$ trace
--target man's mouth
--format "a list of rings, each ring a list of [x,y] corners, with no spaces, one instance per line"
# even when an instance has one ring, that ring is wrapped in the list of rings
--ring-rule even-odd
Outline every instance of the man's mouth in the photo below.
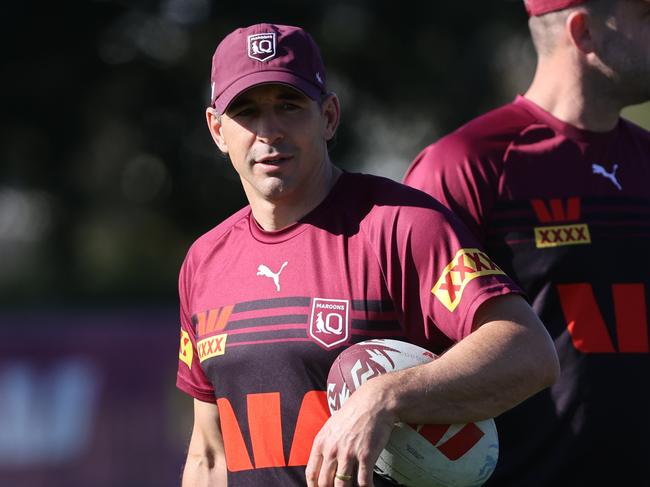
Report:
[[[285,161],[290,159],[291,157],[290,155],[286,155],[278,154],[279,155],[266,156],[256,159],[255,162],[259,164],[276,165],[283,163]]]

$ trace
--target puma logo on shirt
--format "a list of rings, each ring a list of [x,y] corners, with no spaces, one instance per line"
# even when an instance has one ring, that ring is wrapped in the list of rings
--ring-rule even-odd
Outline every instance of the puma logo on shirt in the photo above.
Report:
[[[604,167],[598,164],[592,164],[592,170],[594,174],[598,174],[610,180],[618,189],[618,190],[622,190],[622,187],[618,181],[616,177],[616,172],[618,168],[618,164],[613,164],[613,168],[611,173],[606,171]]]
[[[284,268],[288,263],[286,260],[282,265],[277,273],[272,272],[269,267],[263,264],[258,265],[258,270],[256,275],[268,277],[272,279],[275,285],[278,292],[280,291],[280,281],[279,283],[280,274]]]

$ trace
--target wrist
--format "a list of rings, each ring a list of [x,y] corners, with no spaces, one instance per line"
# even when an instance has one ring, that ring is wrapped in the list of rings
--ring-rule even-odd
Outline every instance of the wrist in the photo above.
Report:
[[[397,392],[397,385],[394,380],[393,374],[389,373],[374,378],[368,381],[363,387],[367,386],[367,393],[374,405],[375,415],[392,424],[400,421],[399,412],[399,395]]]

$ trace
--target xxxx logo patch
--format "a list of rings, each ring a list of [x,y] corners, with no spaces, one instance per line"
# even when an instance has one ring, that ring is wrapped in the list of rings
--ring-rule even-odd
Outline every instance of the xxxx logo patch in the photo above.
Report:
[[[534,229],[536,248],[543,248],[569,245],[590,244],[591,240],[589,230],[587,224],[571,224],[569,225],[535,227]]]
[[[192,366],[193,352],[192,344],[188,333],[184,330],[181,329],[180,336],[179,359],[187,365],[191,369]]]
[[[530,201],[537,219],[544,226],[534,227],[535,244],[537,248],[547,248],[570,245],[591,244],[591,239],[588,225],[584,223],[578,223],[581,217],[581,199],[577,197],[570,197],[565,200],[558,198],[548,200],[534,199]]]
[[[202,362],[212,357],[223,355],[225,352],[227,334],[219,334],[221,335],[212,336],[197,342],[197,347],[199,359]]]
[[[485,253],[475,248],[459,249],[453,259],[444,269],[440,277],[431,291],[434,296],[439,299],[442,303],[449,311],[453,312],[461,300],[463,292],[467,284],[472,280],[480,276],[491,275],[505,274]]]

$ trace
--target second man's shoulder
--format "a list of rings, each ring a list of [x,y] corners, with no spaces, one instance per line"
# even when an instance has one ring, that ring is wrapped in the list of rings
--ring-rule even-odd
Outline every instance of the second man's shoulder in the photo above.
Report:
[[[494,109],[471,120],[423,149],[417,159],[433,157],[437,160],[448,160],[457,161],[461,158],[497,157],[505,152],[510,144],[530,125],[536,121],[533,116],[516,103],[510,103]]]

